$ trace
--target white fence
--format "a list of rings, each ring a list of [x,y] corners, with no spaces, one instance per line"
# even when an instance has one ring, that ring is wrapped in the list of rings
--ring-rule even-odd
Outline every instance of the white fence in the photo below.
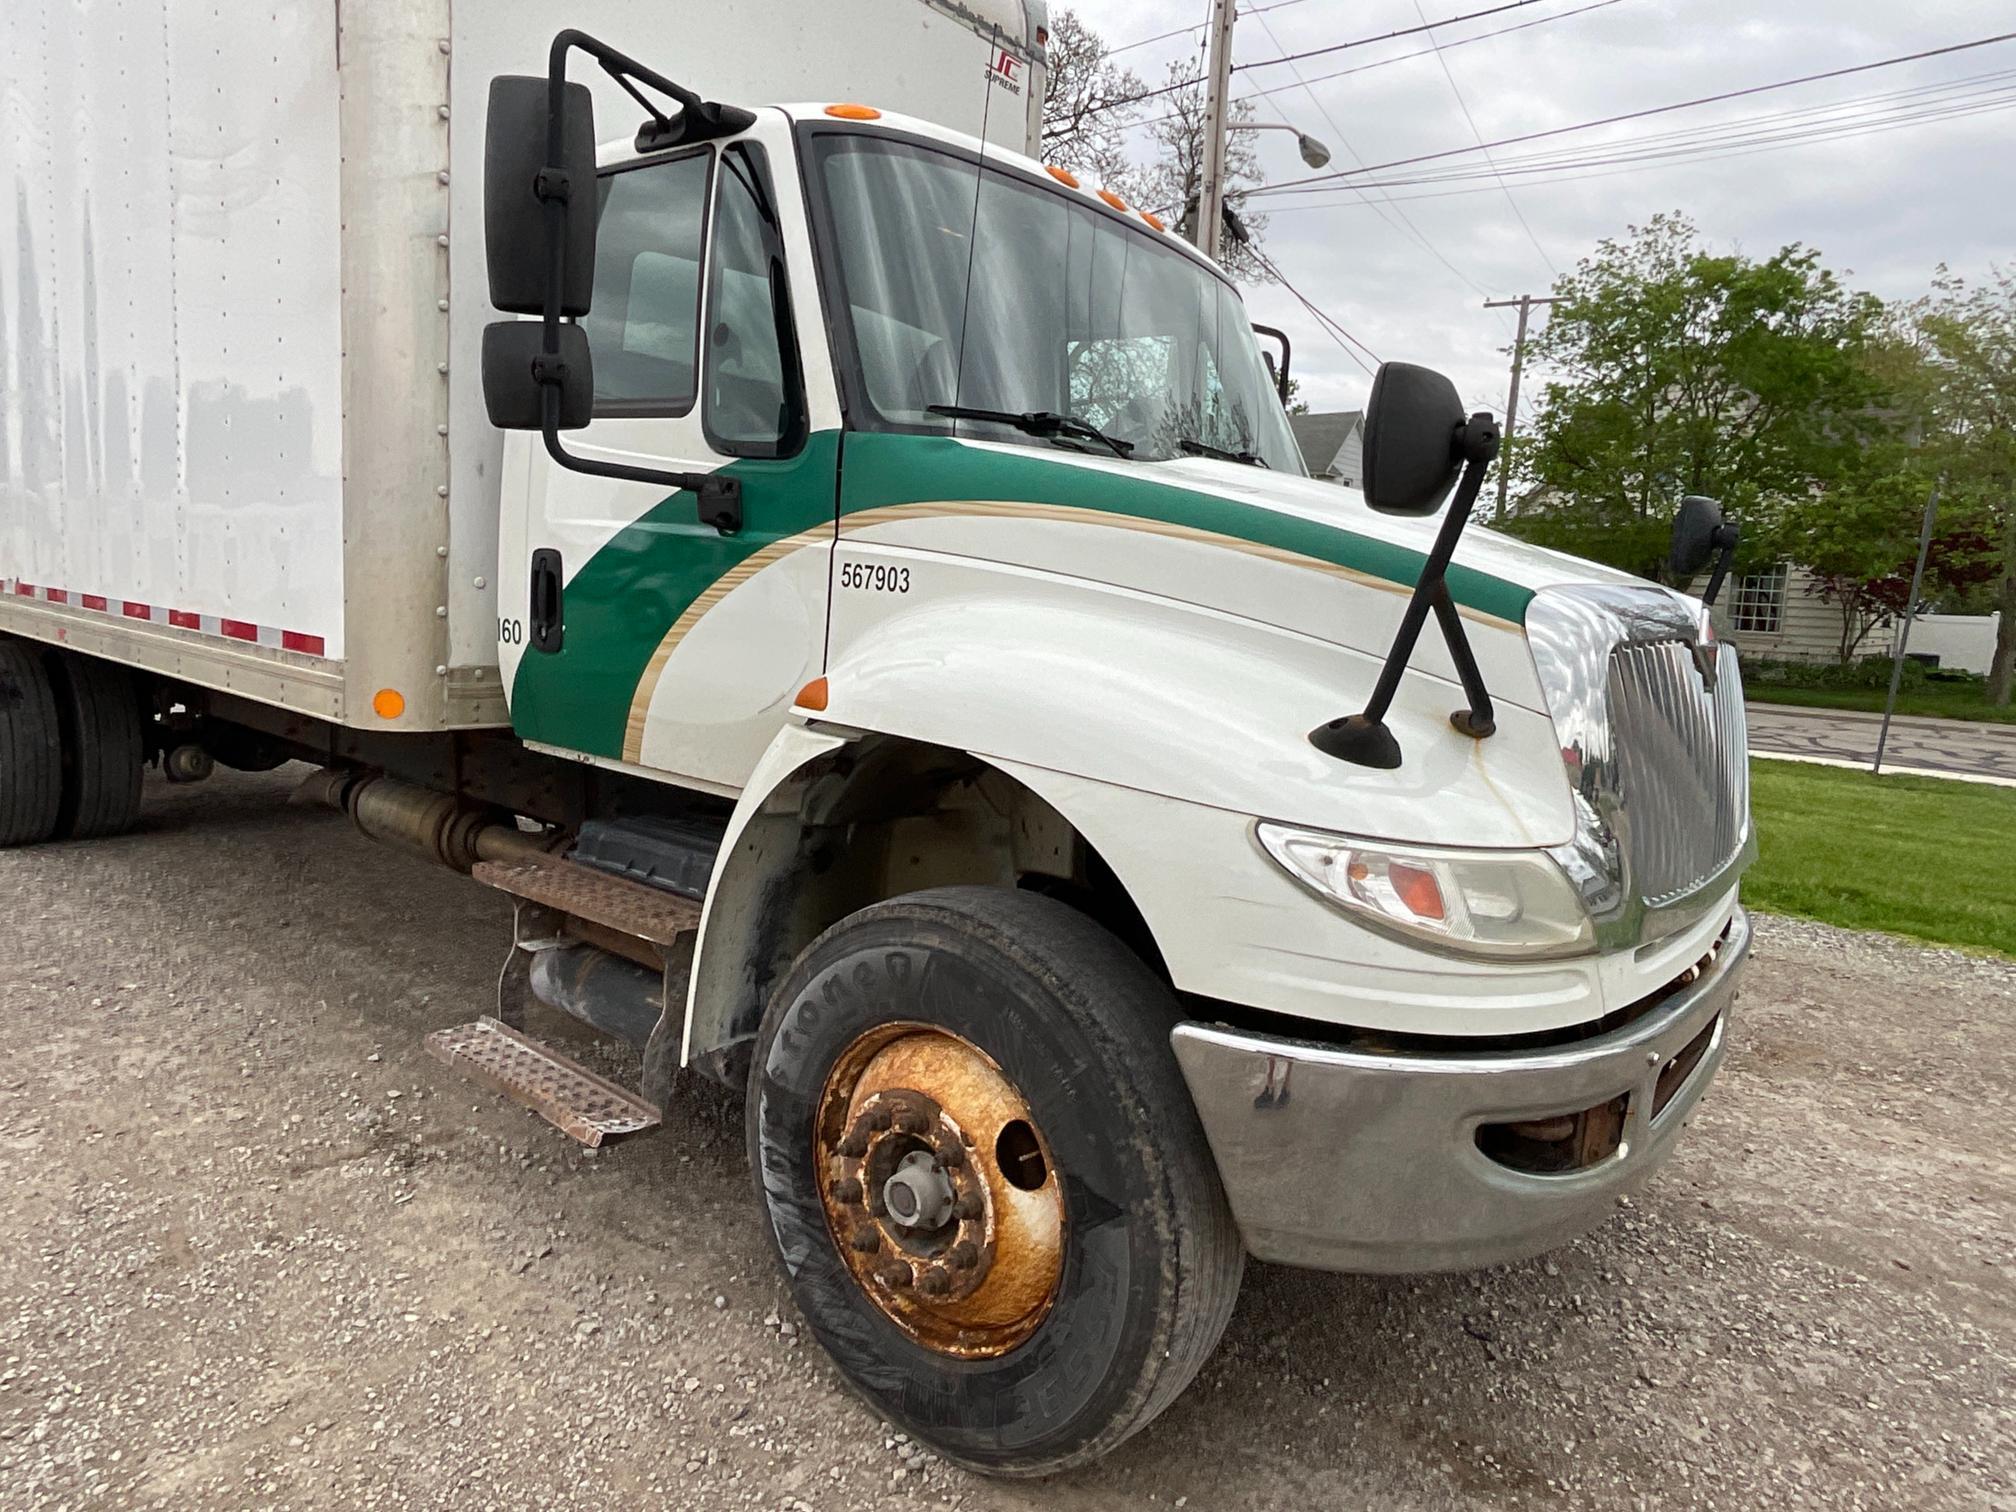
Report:
[[[1999,614],[1983,616],[1927,615],[1915,619],[1910,630],[1907,655],[1937,655],[1940,668],[1948,670],[1963,670],[1985,675],[1989,668],[1997,636]]]

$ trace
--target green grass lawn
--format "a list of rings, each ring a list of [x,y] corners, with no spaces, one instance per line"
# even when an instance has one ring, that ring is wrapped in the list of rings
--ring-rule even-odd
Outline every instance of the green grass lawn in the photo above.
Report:
[[[1988,703],[1981,683],[1929,684],[1916,690],[1900,691],[1896,708],[1897,714],[1998,723],[2016,723],[2016,704],[1998,707]],[[1745,694],[1747,701],[1882,713],[1886,690],[1790,688],[1766,684],[1752,685],[1746,679]]]
[[[1757,909],[1806,917],[1849,928],[1880,930],[1941,944],[2016,956],[2016,788],[1892,775],[1757,758],[1752,764],[1752,808],[1760,844],[1759,858],[1743,881],[1744,902]]]

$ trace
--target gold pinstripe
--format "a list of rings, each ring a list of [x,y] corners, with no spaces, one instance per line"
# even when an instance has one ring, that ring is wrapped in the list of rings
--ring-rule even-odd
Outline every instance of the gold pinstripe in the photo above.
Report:
[[[975,500],[919,502],[860,510],[840,517],[838,534],[847,535],[882,524],[943,517],[1016,518],[1115,528],[1214,546],[1272,562],[1316,571],[1332,578],[1394,594],[1409,595],[1411,587],[1293,551],[1164,520],[1118,514],[1072,506],[1028,502]],[[651,656],[634,692],[626,726],[624,760],[640,763],[646,716],[658,682],[674,650],[705,614],[735,588],[768,566],[803,548],[835,538],[832,525],[826,525],[772,542],[737,564],[695,599],[675,622]],[[1462,617],[1491,628],[1523,634],[1523,628],[1511,621],[1465,606],[1458,606]]]

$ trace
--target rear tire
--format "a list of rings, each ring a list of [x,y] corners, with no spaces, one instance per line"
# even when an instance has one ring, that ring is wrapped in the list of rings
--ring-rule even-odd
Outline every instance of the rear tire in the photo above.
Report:
[[[773,1241],[799,1309],[847,1379],[877,1410],[954,1462],[993,1475],[1043,1476],[1096,1460],[1148,1424],[1181,1393],[1216,1345],[1235,1304],[1245,1254],[1167,1035],[1177,1013],[1169,990],[1112,935],[1062,902],[998,888],[950,886],[879,903],[845,918],[802,952],[771,1001],[757,1035],[747,1116],[752,1165]],[[949,1128],[963,1132],[968,1152],[943,1164],[964,1194],[976,1168],[994,1193],[979,1273],[968,1245],[978,1207],[955,1205],[937,1237],[889,1223],[908,1204],[883,1193],[878,1142],[909,1133],[944,1152]],[[1046,1161],[1061,1220],[1035,1263],[1001,1180],[1038,1194]],[[956,1296],[975,1274],[1015,1295],[1048,1297],[1002,1329],[970,1323],[981,1295]],[[996,1136],[959,1105],[977,1079],[1027,1113]],[[915,1109],[941,1108],[950,1122],[926,1126]],[[931,1077],[933,1063],[979,1074]],[[915,1285],[889,1268],[915,1267]]]
[[[52,680],[63,741],[62,797],[55,832],[60,838],[89,839],[118,835],[131,828],[139,813],[144,765],[144,726],[138,693],[132,675],[125,667],[70,653],[53,658]]]
[[[62,794],[62,743],[54,693],[44,652],[24,642],[0,640],[0,847],[48,841],[56,831]]]

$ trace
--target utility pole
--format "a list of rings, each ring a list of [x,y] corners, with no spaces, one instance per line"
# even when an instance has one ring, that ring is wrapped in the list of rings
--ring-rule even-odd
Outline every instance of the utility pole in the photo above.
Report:
[[[1901,679],[1901,669],[1905,660],[1911,626],[1920,606],[1919,595],[1936,519],[1939,488],[1936,483],[1930,493],[1922,520],[1920,541],[1904,613],[1894,648],[1892,669],[1872,772],[1880,774]]]
[[[1210,24],[1210,44],[1202,152],[1201,179],[1194,243],[1207,258],[1219,260],[1222,242],[1226,152],[1230,108],[1229,95],[1233,26],[1236,14],[1235,0],[1213,0]]]
[[[1530,310],[1535,305],[1550,306],[1564,301],[1558,297],[1540,297],[1523,295],[1518,298],[1485,302],[1484,308],[1516,307],[1519,311],[1515,338],[1505,420],[1502,432],[1503,442],[1509,446],[1514,433],[1523,363],[1523,351],[1527,333]],[[1502,518],[1506,510],[1509,473],[1501,462],[1498,473],[1496,501],[1493,520]]]

